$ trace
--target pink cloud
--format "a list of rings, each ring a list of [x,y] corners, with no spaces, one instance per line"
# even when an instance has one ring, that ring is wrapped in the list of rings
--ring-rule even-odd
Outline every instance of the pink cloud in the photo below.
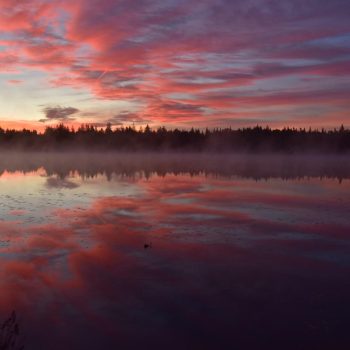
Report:
[[[196,124],[202,118],[210,124],[219,119],[235,121],[237,113],[249,114],[249,108],[261,109],[260,115],[250,114],[255,118],[266,118],[265,107],[270,106],[289,105],[293,107],[307,106],[317,101],[334,109],[349,97],[349,86],[340,93],[326,82],[325,77],[332,77],[337,80],[349,75],[348,57],[350,50],[346,42],[349,27],[342,1],[338,0],[331,5],[313,0],[306,4],[298,0],[292,4],[286,0],[280,1],[246,2],[242,0],[231,1],[225,0],[215,5],[211,1],[189,2],[136,0],[131,5],[129,1],[95,0],[70,2],[65,0],[55,1],[23,1],[19,7],[12,1],[3,0],[0,15],[0,28],[8,35],[1,39],[4,49],[0,56],[3,71],[24,68],[43,70],[50,75],[49,81],[53,87],[87,88],[96,99],[124,100],[141,104],[138,114],[146,119],[152,119],[154,124],[169,124],[176,118],[179,125],[191,120]],[[318,89],[311,89],[301,77],[316,76],[321,80]],[[286,93],[286,87],[297,89],[300,93]],[[264,84],[270,93],[261,94],[259,90]],[[270,87],[273,79],[279,79],[279,86]],[[276,124],[279,120],[279,116],[271,116]],[[177,97],[173,94],[188,95],[183,98]],[[303,120],[308,124],[310,117]]]

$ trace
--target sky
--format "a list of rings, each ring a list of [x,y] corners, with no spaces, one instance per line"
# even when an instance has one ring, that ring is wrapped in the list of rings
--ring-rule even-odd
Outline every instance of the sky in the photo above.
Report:
[[[165,126],[170,128],[241,127],[258,125],[280,128],[287,126],[294,127],[333,128],[341,125],[350,126],[350,0],[115,0],[0,0],[0,126],[12,128],[26,128],[42,130],[47,126],[62,122],[73,127],[88,122],[100,127],[109,122],[114,126]]]

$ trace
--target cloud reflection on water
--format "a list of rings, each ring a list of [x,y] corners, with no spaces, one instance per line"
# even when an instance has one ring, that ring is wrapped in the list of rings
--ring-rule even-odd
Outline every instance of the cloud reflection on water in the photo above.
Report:
[[[32,182],[34,195],[47,200],[45,213],[30,207],[31,197],[22,195],[26,210],[13,208],[13,221],[4,216],[0,222],[0,315],[8,315],[13,308],[22,316],[28,349],[47,348],[54,349],[71,348],[82,349],[111,348],[133,349],[140,347],[159,349],[267,348],[302,349],[327,349],[331,346],[344,350],[349,340],[347,330],[349,310],[348,295],[350,288],[346,277],[350,266],[349,243],[350,221],[345,214],[350,210],[349,179],[339,184],[336,179],[282,180],[257,181],[244,178],[187,174],[145,177],[128,177],[113,175],[109,182],[102,176],[86,179],[73,174],[67,180],[78,187],[57,186],[48,190],[46,177],[40,172],[29,175],[27,186]],[[19,199],[14,185],[26,180],[22,175],[11,180],[9,199]],[[144,244],[152,241],[152,249],[144,249]],[[7,185],[0,182],[1,194]]]

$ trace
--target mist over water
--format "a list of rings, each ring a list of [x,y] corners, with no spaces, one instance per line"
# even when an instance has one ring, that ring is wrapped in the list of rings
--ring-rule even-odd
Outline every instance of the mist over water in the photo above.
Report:
[[[348,349],[350,339],[348,332],[350,304],[348,300],[350,263],[350,165],[346,156],[329,157],[313,156],[264,156],[189,154],[43,153],[3,153],[0,157],[0,316],[4,321],[15,309],[25,349],[328,349]]]
[[[19,172],[26,173],[43,169],[47,175],[56,175],[63,179],[73,173],[82,177],[93,177],[97,175],[106,175],[108,179],[112,174],[125,177],[149,177],[153,175],[164,176],[168,174],[185,174],[193,176],[201,174],[215,176],[252,178],[257,180],[273,178],[289,179],[304,178],[336,178],[340,180],[350,178],[350,164],[348,155],[317,155],[259,154],[255,155],[249,154],[192,153],[157,153],[147,152],[143,153],[111,152],[35,152],[31,153],[15,152],[3,152],[0,156],[0,174],[4,172]]]

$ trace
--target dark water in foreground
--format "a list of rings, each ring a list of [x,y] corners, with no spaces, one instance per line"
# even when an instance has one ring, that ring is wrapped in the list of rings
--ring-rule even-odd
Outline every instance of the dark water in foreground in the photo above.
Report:
[[[0,318],[4,321],[14,309],[19,317],[21,342],[29,349],[350,349],[350,179],[347,159],[293,158],[274,159],[209,157],[204,158],[139,156],[82,156],[46,155],[35,157],[25,156],[0,158]]]

